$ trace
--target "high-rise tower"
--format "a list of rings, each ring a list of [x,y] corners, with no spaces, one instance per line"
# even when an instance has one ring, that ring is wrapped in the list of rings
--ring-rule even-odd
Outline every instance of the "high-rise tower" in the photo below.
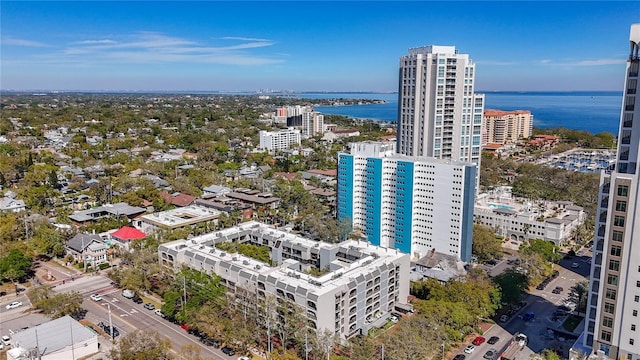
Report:
[[[484,95],[474,94],[475,65],[466,54],[459,54],[454,46],[426,46],[410,49],[407,55],[401,57],[399,69],[398,115],[397,138],[397,153],[411,156],[425,156],[474,163],[480,167],[482,127],[484,104]]]
[[[598,210],[596,217],[596,231],[590,281],[590,290],[587,303],[587,314],[584,341],[584,345],[589,346],[595,351],[601,351],[610,358],[632,360],[640,359],[640,197],[638,161],[640,157],[640,98],[638,90],[640,63],[640,24],[631,25],[630,41],[630,54],[627,61],[618,140],[617,163],[614,171],[601,174]]]

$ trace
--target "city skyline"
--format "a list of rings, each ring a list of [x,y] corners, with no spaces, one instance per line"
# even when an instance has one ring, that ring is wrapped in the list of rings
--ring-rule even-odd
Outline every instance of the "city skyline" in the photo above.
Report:
[[[255,91],[261,89],[304,91],[397,91],[398,60],[409,48],[430,45],[456,46],[461,53],[470,54],[477,66],[476,91],[557,91],[620,90],[628,48],[616,40],[627,36],[630,23],[637,22],[638,2],[384,2],[183,2],[60,2],[54,1],[34,2],[2,1],[0,89],[8,90],[163,91]]]

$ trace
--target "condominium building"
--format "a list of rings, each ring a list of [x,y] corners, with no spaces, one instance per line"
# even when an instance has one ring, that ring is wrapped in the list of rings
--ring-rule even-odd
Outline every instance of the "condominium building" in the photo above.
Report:
[[[499,110],[484,110],[484,117],[483,146],[489,143],[500,144],[514,143],[522,138],[528,138],[532,135],[533,125],[533,116],[530,111],[526,110],[505,111]]]
[[[311,137],[316,135],[323,134],[324,130],[324,115],[320,113],[313,111],[307,111],[302,113],[302,126],[301,128],[302,136]]]
[[[477,194],[474,210],[474,219],[475,223],[486,226],[494,230],[496,234],[512,241],[523,241],[531,239],[542,239],[553,243],[559,246],[570,240],[575,229],[583,223],[587,216],[583,208],[568,201],[549,201],[540,199],[535,201],[523,198],[516,198],[512,196],[511,187],[504,186],[496,188],[486,193]]]
[[[620,124],[618,137],[619,141],[615,171],[601,173],[598,207],[588,302],[584,341],[584,345],[592,347],[593,351],[610,358],[631,360],[640,358],[640,233],[637,227],[640,222],[640,194],[638,168],[640,141],[640,100],[638,84],[640,67],[640,24],[632,24],[630,38],[631,48],[626,68]]]
[[[290,149],[289,148],[293,145],[299,146],[301,141],[301,135],[300,130],[289,127],[290,128],[273,131],[265,131],[263,130],[259,132],[260,140],[260,148],[270,151]]]
[[[401,155],[394,152],[395,144],[380,142],[363,142],[351,144],[351,153],[339,153],[338,159],[337,218],[350,220],[354,229],[361,231],[368,241],[375,245],[397,249],[418,259],[433,251],[453,256],[464,261],[471,259],[474,196],[475,190],[476,168],[475,164],[442,159]]]
[[[425,156],[474,163],[480,167],[482,126],[484,103],[484,95],[474,93],[475,65],[467,54],[459,54],[455,46],[427,46],[409,49],[408,54],[400,58],[399,71],[399,80],[397,137],[398,141],[397,153],[410,156]]]
[[[147,234],[153,234],[161,230],[170,231],[180,229],[201,227],[205,229],[213,229],[216,225],[221,212],[217,210],[197,205],[190,205],[152,214],[148,214],[138,217],[134,222],[135,226]]]
[[[319,331],[327,330],[343,339],[358,334],[366,334],[370,328],[384,325],[394,309],[406,307],[409,293],[409,275],[410,263],[409,256],[396,250],[374,246],[366,242],[351,240],[336,244],[313,241],[259,222],[253,221],[187,240],[179,240],[159,245],[158,254],[161,264],[178,268],[185,266],[221,277],[221,282],[232,294],[247,293],[254,294],[260,299],[272,296],[295,303],[307,317],[309,326]],[[274,267],[246,256],[221,250],[215,247],[216,244],[230,241],[268,247]],[[321,275],[313,276],[311,269],[320,270]]]

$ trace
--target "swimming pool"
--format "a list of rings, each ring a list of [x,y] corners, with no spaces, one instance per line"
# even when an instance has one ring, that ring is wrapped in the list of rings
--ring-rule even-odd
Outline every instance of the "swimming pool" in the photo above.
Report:
[[[488,206],[492,208],[495,208],[509,210],[514,210],[514,207],[509,205],[500,204],[492,203],[488,203]]]

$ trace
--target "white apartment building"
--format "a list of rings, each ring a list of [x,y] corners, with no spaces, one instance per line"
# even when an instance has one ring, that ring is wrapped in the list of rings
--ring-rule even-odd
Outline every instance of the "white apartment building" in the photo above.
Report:
[[[232,293],[243,290],[262,298],[273,296],[294,302],[303,310],[309,320],[309,325],[319,331],[327,330],[343,339],[359,333],[366,333],[375,326],[381,326],[397,306],[406,308],[409,291],[409,256],[396,250],[374,246],[366,242],[351,240],[336,244],[313,241],[259,222],[249,221],[234,227],[186,240],[179,240],[159,245],[158,254],[161,264],[178,268],[185,265],[193,269],[220,276],[222,282]],[[231,241],[269,247],[272,261],[278,265],[272,266],[242,255],[229,253],[216,248],[214,244]],[[306,273],[312,268],[328,270],[325,274],[316,277]]]
[[[521,139],[528,138],[532,135],[533,127],[533,116],[529,110],[516,110],[512,111],[492,110],[484,110],[484,118],[483,145],[490,143],[505,145],[503,144],[514,143]]]
[[[259,132],[260,140],[260,148],[270,151],[283,150],[288,149],[293,145],[299,146],[301,141],[301,135],[300,130],[289,127],[290,128],[273,131],[265,131],[263,130]]]
[[[181,207],[161,212],[150,214],[146,214],[137,218],[133,222],[135,226],[146,234],[150,235],[162,230],[168,231],[185,228],[193,228],[201,225],[207,229],[213,229],[216,225],[221,212],[217,210],[197,205],[190,205],[185,207]]]
[[[459,54],[455,46],[434,46],[410,48],[408,54],[400,58],[399,71],[399,91],[398,100],[399,108],[397,128],[398,153],[410,156],[425,156],[473,163],[480,167],[482,127],[484,103],[484,95],[474,93],[475,65],[468,54]]]
[[[320,113],[313,111],[307,111],[302,114],[302,129],[301,127],[302,136],[310,137],[324,133],[324,115]]]
[[[640,232],[638,228],[640,221],[640,190],[638,162],[640,158],[640,90],[638,86],[640,67],[640,24],[632,24],[630,34],[630,52],[626,66],[624,89],[618,138],[619,140],[615,171],[601,173],[599,198],[590,281],[590,290],[587,305],[587,314],[583,345],[611,359],[630,360],[640,359]]]
[[[475,190],[476,168],[474,164],[442,159],[401,155],[393,152],[395,143],[362,142],[351,144],[351,154],[339,153],[338,160],[337,214],[338,220],[351,219],[353,228],[361,231],[368,241],[375,245],[394,248],[411,255],[412,259],[418,259],[433,251],[452,256],[467,262],[471,260],[473,217],[473,205]]]
[[[511,187],[499,187],[490,192],[478,194],[474,208],[474,219],[475,223],[492,228],[496,234],[513,241],[521,241],[535,239],[541,239],[552,242],[559,246],[570,239],[574,230],[583,223],[587,216],[583,208],[567,201],[559,201],[555,202],[543,200],[532,202],[526,199],[512,198]]]

